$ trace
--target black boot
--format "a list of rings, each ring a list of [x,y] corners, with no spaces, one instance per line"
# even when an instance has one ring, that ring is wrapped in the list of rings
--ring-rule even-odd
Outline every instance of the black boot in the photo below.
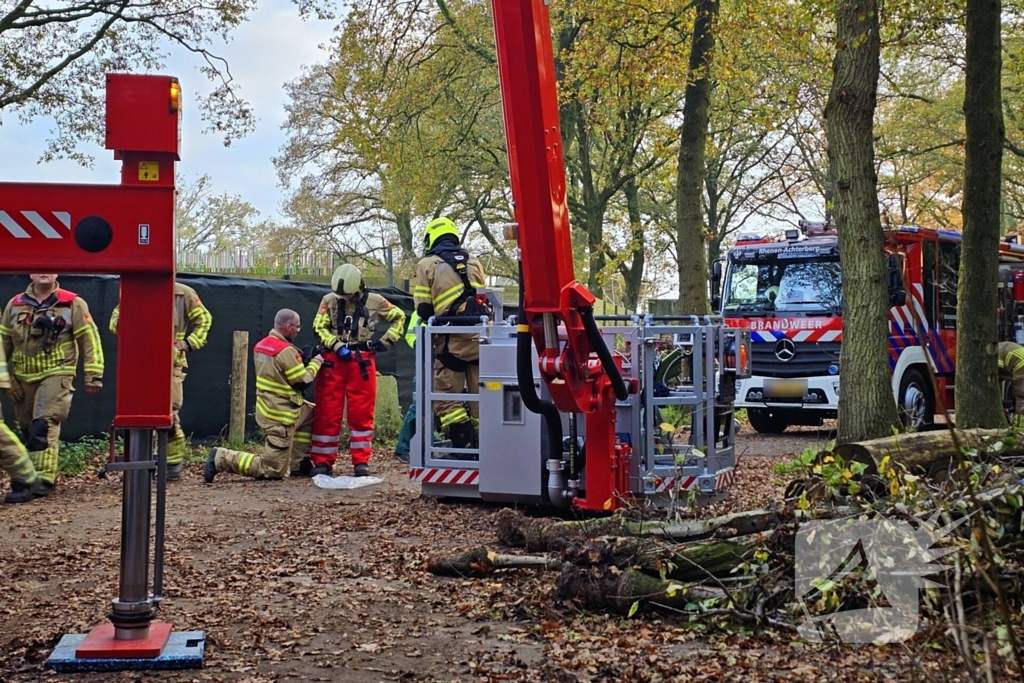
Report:
[[[183,469],[183,463],[176,463],[172,464],[167,464],[166,479],[169,482],[178,480],[181,476]]]
[[[369,476],[370,472],[367,464],[356,464],[354,467],[354,477],[364,477]]]
[[[320,474],[328,476],[332,476],[332,468],[330,465],[322,464],[313,467],[310,472],[310,477],[314,477]]]
[[[301,460],[298,468],[291,470],[290,475],[292,477],[308,478],[311,476],[312,464],[309,457],[306,457]]]
[[[451,441],[452,448],[475,448],[475,431],[472,424],[467,421],[452,424],[448,427],[448,431]],[[475,460],[474,455],[466,453],[449,453],[448,458],[458,460]]]
[[[209,453],[208,458],[204,466],[203,473],[204,479],[206,483],[213,483],[215,476],[217,473],[216,460],[217,448],[212,448]]]
[[[5,503],[14,504],[27,503],[37,497],[43,497],[49,494],[53,490],[53,486],[47,484],[41,480],[37,479],[33,484],[27,484],[17,481],[12,481],[12,487],[10,492],[5,499]]]

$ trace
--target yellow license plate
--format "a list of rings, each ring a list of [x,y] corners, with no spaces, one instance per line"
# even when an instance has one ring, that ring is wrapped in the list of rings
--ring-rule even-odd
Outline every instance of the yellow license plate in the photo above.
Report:
[[[807,384],[806,380],[765,380],[764,392],[765,398],[803,398],[807,390]]]

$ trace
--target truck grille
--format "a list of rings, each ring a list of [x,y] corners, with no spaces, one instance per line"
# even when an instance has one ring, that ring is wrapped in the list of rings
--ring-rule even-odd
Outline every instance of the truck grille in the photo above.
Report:
[[[753,342],[752,347],[752,364],[753,374],[758,376],[782,378],[829,376],[828,367],[839,363],[841,342],[795,342],[795,353],[789,361],[780,361],[775,352],[776,342]]]

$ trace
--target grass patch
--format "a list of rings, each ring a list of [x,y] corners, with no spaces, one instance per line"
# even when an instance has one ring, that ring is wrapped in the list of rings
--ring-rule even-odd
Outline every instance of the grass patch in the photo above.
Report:
[[[97,470],[107,461],[109,450],[109,435],[105,433],[97,437],[87,437],[75,442],[60,441],[58,471],[61,475],[75,476],[90,470]],[[123,439],[119,437],[117,441],[117,447],[119,451],[124,448]]]

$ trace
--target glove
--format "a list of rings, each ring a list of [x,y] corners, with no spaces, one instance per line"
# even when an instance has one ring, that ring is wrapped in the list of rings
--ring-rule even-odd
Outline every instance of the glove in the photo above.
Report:
[[[381,353],[387,350],[388,348],[381,340],[377,340],[368,343],[369,350],[374,352]]]
[[[336,340],[332,346],[331,351],[336,354],[341,355],[342,350],[347,348],[344,342],[340,340]]]
[[[12,386],[6,390],[13,401],[17,402],[21,402],[25,398],[23,390],[17,382],[12,382]]]

